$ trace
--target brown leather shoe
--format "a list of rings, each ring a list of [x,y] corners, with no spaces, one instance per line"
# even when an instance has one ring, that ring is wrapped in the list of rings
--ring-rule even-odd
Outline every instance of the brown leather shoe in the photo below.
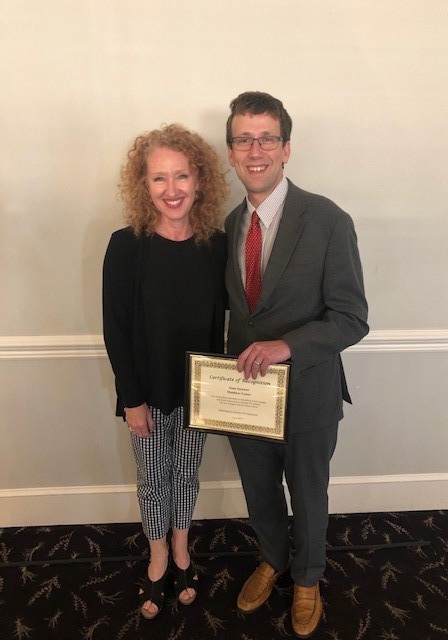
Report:
[[[305,587],[297,585],[294,586],[294,597],[291,612],[291,616],[292,624],[295,635],[299,638],[308,638],[312,636],[318,627],[322,614],[322,603],[319,590],[319,585],[312,587]]]
[[[265,562],[262,562],[252,575],[248,579],[245,583],[237,599],[237,606],[239,610],[245,613],[250,613],[255,611],[264,604],[269,597],[276,581],[281,574],[275,572],[275,569]]]

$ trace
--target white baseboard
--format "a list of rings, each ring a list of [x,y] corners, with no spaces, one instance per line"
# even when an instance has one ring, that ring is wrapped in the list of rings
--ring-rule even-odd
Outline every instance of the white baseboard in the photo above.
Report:
[[[442,510],[448,508],[448,473],[432,473],[427,474],[390,475],[384,476],[338,477],[331,479],[329,491],[329,507],[330,513],[366,513],[394,511]]]
[[[89,486],[0,490],[0,527],[127,522],[138,522],[140,518],[134,485]],[[330,513],[358,513],[391,511],[436,510],[448,508],[448,474],[421,474],[413,475],[346,477],[332,478],[329,489]],[[194,515],[195,519],[248,517],[240,481],[207,482],[203,481]]]

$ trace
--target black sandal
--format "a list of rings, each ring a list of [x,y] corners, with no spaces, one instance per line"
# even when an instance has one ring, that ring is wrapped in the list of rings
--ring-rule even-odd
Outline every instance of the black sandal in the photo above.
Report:
[[[151,581],[147,574],[139,593],[140,614],[146,619],[150,620],[156,617],[161,610],[163,606],[165,598],[165,584],[168,573],[168,566],[164,574],[158,581]],[[157,611],[152,613],[143,608],[143,606],[146,601],[150,601],[157,607]]]
[[[173,568],[174,574],[174,585],[176,594],[179,602],[184,605],[187,606],[193,603],[197,595],[198,581],[198,575],[191,562],[188,568],[184,570],[179,568],[175,563]],[[192,589],[196,592],[186,600],[181,600],[179,597],[182,592],[187,589]]]

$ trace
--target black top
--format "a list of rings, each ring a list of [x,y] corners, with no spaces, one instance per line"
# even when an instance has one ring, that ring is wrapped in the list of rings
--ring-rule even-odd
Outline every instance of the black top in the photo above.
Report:
[[[174,241],[166,239],[156,234],[153,238],[150,251],[146,263],[146,270],[142,289],[146,344],[148,353],[149,403],[167,413],[184,402],[185,351],[194,351],[207,352],[211,350],[211,328],[213,324],[215,302],[213,277],[208,269],[204,253],[198,249],[193,238],[183,241]]]
[[[184,402],[185,351],[222,353],[224,348],[224,315],[226,304],[224,273],[226,258],[226,238],[222,232],[216,232],[208,243],[196,244],[193,238],[183,241],[171,241],[156,234],[137,238],[129,227],[113,233],[105,256],[103,276],[103,311],[105,343],[116,379],[117,397],[117,415],[123,415],[123,407],[135,407],[145,402],[167,414]]]

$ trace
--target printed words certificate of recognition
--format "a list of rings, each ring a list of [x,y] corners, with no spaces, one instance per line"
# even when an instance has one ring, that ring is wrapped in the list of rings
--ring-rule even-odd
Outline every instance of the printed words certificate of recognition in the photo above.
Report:
[[[246,381],[243,374],[238,372],[236,366],[238,360],[228,357],[188,352],[187,357],[187,366],[186,413],[185,417],[186,427],[226,435],[248,436],[281,441],[286,440],[286,423],[289,371],[290,365],[286,363],[271,365],[264,376],[259,375],[254,381],[251,377]]]

